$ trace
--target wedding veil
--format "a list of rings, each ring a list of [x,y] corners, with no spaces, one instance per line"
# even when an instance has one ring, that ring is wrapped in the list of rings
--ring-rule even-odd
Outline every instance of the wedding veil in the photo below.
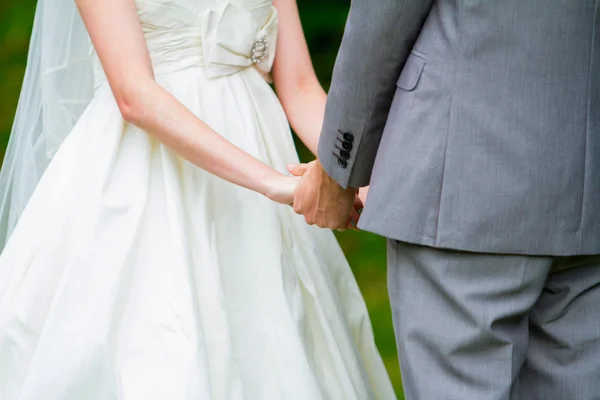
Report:
[[[0,174],[0,251],[2,250],[16,223],[53,156],[67,135],[72,129],[93,96],[93,71],[91,55],[91,42],[75,4],[75,0],[39,0],[36,10],[25,75],[11,134]]]

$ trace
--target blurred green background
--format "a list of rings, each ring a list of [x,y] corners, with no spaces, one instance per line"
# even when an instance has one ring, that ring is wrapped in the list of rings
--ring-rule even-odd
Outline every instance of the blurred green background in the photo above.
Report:
[[[391,378],[401,399],[401,385],[386,285],[385,254],[385,243],[383,239],[367,233],[345,232],[337,235],[349,260],[368,305],[375,333],[377,344],[386,364]],[[0,3],[0,87],[2,91],[0,98],[0,161],[7,144],[22,82],[36,1],[32,0],[20,0],[12,2],[6,1]],[[342,35],[350,0],[298,0],[301,17],[317,73],[324,87],[328,88],[335,59]],[[298,142],[298,149],[302,160],[310,160],[313,156]]]

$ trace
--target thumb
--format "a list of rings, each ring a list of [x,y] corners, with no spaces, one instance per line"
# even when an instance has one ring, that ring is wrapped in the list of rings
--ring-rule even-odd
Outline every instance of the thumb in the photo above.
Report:
[[[293,165],[288,165],[288,170],[292,175],[297,176],[302,176],[306,173],[308,169],[308,165],[306,164],[297,164],[295,165],[291,164]]]

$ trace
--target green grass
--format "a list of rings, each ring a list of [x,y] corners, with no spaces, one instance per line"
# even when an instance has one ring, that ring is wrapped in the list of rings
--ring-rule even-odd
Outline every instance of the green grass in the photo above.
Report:
[[[386,286],[385,251],[385,243],[383,239],[367,233],[344,232],[337,235],[351,265],[368,306],[374,329],[377,344],[399,396],[401,398],[401,384]],[[0,99],[0,161],[8,141],[25,67],[29,37],[32,25],[35,4],[35,0],[21,0],[13,2],[0,2],[0,85],[2,92]],[[301,0],[299,4],[304,29],[317,73],[324,87],[328,88],[334,61],[343,31],[349,1],[345,0],[329,0],[325,3],[320,0]],[[312,157],[303,145],[297,143],[301,159],[308,160]]]

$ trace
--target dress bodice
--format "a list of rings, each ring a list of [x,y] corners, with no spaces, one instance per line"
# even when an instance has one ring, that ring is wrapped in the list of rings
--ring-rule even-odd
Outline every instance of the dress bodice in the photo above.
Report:
[[[260,25],[267,21],[271,12],[272,4],[272,0],[136,0],[139,17],[144,27],[152,29],[157,28],[174,29],[199,28],[206,13],[211,11],[218,12],[228,7],[232,6],[238,9],[243,10],[252,16],[255,21]]]
[[[138,13],[156,74],[170,73],[196,66],[204,66],[207,76],[212,77],[226,76],[247,68],[254,67],[268,80],[271,67],[274,59],[277,34],[277,13],[270,0],[136,0]],[[98,70],[97,78],[103,78],[103,74]]]

